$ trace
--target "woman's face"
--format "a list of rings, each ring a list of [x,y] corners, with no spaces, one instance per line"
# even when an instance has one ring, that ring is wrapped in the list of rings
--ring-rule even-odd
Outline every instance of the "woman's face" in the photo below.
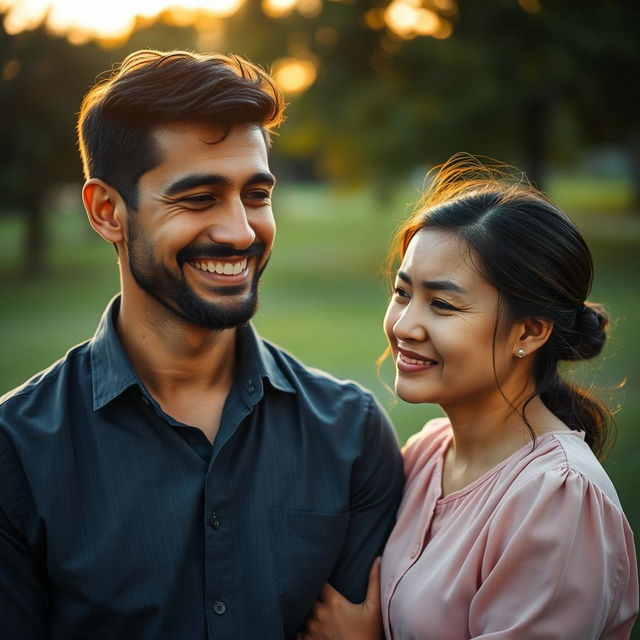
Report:
[[[387,309],[384,325],[396,366],[396,392],[401,399],[413,403],[437,403],[447,411],[460,406],[475,406],[505,402],[500,390],[514,370],[517,330],[516,324],[501,322],[496,336],[495,353],[495,370],[493,339],[499,297],[498,290],[481,276],[471,262],[467,245],[457,234],[444,230],[423,228],[411,240],[395,280],[394,293]]]

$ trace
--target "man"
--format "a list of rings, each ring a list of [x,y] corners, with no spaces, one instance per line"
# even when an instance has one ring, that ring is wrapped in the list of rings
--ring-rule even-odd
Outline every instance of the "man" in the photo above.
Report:
[[[275,346],[263,341],[248,323],[256,308],[258,280],[269,259],[275,228],[270,202],[275,181],[268,164],[269,131],[282,119],[283,99],[271,79],[260,69],[236,57],[143,51],[131,54],[109,80],[91,90],[83,102],[78,129],[86,179],[82,195],[91,226],[117,249],[122,291],[108,306],[93,339],[71,350],[63,359],[4,397],[0,409],[0,616],[3,638],[187,638],[246,639],[294,637],[326,580],[352,600],[363,600],[370,566],[392,527],[402,483],[400,456],[391,427],[369,392],[306,367]]]

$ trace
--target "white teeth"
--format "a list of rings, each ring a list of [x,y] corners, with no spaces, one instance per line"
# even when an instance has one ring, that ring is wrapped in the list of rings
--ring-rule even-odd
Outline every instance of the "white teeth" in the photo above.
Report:
[[[419,365],[434,364],[434,361],[430,360],[421,360],[408,357],[400,353],[400,358],[405,362],[411,364]]]
[[[234,263],[228,262],[215,262],[195,261],[192,263],[194,267],[200,270],[211,273],[216,273],[222,275],[235,275],[239,274],[246,269],[247,264],[247,260],[246,258],[239,262]]]

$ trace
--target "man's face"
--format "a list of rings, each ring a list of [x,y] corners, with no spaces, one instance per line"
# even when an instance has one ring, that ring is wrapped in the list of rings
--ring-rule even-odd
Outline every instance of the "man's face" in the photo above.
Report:
[[[204,126],[179,123],[157,130],[155,137],[162,161],[138,180],[139,208],[128,213],[127,265],[138,287],[179,317],[195,325],[220,330],[237,326],[248,321],[256,311],[258,281],[269,257],[275,233],[275,225],[271,208],[271,194],[275,180],[269,171],[267,151],[263,135],[259,128],[247,125],[234,128],[225,139],[219,142],[221,131]]]

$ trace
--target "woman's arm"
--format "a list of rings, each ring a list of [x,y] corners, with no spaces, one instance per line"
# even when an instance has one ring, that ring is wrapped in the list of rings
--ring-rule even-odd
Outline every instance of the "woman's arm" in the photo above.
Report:
[[[304,631],[297,635],[297,640],[380,640],[383,636],[381,613],[380,582],[380,557],[374,560],[370,572],[366,598],[361,604],[353,604],[328,583],[324,587],[305,623]]]

